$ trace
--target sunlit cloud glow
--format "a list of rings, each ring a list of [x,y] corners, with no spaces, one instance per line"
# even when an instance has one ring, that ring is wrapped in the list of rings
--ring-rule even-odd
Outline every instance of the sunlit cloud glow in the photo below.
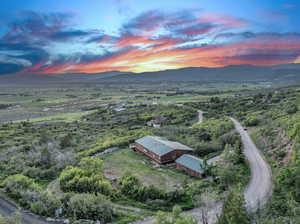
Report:
[[[105,32],[99,23],[99,29],[83,29],[74,26],[73,21],[77,15],[70,13],[54,13],[22,12],[15,20],[7,24],[7,28],[0,38],[0,73],[39,73],[43,74],[62,73],[97,73],[111,71],[141,72],[156,71],[189,67],[217,67],[242,64],[263,65],[273,65],[287,63],[300,63],[300,33],[296,30],[292,32],[266,29],[263,25],[252,20],[229,14],[196,10],[178,10],[174,12],[167,12],[162,10],[154,9],[149,11],[144,11],[125,21],[116,32]],[[264,16],[269,18],[269,23],[282,19],[288,20],[289,12],[280,12],[276,10],[264,10]],[[287,10],[293,7],[281,7]]]

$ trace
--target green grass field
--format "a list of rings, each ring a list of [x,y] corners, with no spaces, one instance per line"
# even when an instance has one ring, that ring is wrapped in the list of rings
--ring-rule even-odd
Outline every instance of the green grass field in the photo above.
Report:
[[[83,116],[91,113],[95,111],[92,110],[90,111],[80,112],[70,113],[66,113],[58,115],[42,117],[35,118],[27,120],[18,120],[14,122],[24,122],[22,121],[35,122],[52,121],[58,120],[66,122],[72,122],[78,120]]]
[[[116,178],[120,177],[127,172],[129,172],[135,175],[146,185],[154,185],[160,188],[167,190],[171,190],[186,183],[193,181],[193,178],[176,169],[172,167],[157,167],[152,163],[150,159],[140,153],[131,150],[127,148],[128,149],[122,149],[105,156],[104,161],[104,168],[105,174]]]

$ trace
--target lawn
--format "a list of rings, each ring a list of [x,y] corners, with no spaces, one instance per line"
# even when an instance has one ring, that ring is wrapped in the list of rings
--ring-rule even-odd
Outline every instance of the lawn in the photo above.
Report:
[[[72,122],[78,120],[83,116],[91,113],[95,111],[91,110],[92,111],[79,112],[69,113],[65,113],[58,115],[42,117],[34,118],[27,120],[18,120],[14,122],[20,122],[24,121],[35,122],[52,121],[57,120],[62,120],[66,122]]]
[[[127,172],[134,174],[142,181],[144,185],[154,185],[162,189],[169,190],[173,190],[186,183],[192,182],[195,179],[191,177],[178,170],[173,167],[167,167],[163,166],[159,167],[156,165],[149,159],[141,154],[142,153],[135,152],[127,148],[116,151],[104,157],[104,172],[106,176],[113,178],[119,178]]]

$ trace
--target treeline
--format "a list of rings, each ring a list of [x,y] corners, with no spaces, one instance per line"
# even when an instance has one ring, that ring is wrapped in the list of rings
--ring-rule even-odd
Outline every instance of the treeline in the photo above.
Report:
[[[230,120],[222,118],[223,119],[206,119],[203,123],[195,125],[191,128],[187,126],[168,126],[153,130],[153,135],[163,136],[169,139],[181,142],[195,149],[195,153],[200,157],[210,157],[219,153],[223,151],[224,148],[227,143],[232,143],[236,141],[238,135],[233,131],[234,126]]]

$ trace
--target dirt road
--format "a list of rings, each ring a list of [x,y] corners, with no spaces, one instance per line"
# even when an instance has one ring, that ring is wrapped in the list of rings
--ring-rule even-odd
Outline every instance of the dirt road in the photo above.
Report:
[[[200,110],[198,110],[198,122],[197,123],[199,124],[203,122],[203,114],[204,112]]]
[[[244,152],[247,159],[249,163],[251,170],[251,179],[244,192],[245,199],[247,204],[248,211],[254,211],[258,209],[263,207],[271,195],[272,193],[272,175],[271,170],[268,164],[264,159],[261,153],[257,148],[248,134],[237,120],[231,118],[234,124],[236,129],[241,136],[244,147]]]

